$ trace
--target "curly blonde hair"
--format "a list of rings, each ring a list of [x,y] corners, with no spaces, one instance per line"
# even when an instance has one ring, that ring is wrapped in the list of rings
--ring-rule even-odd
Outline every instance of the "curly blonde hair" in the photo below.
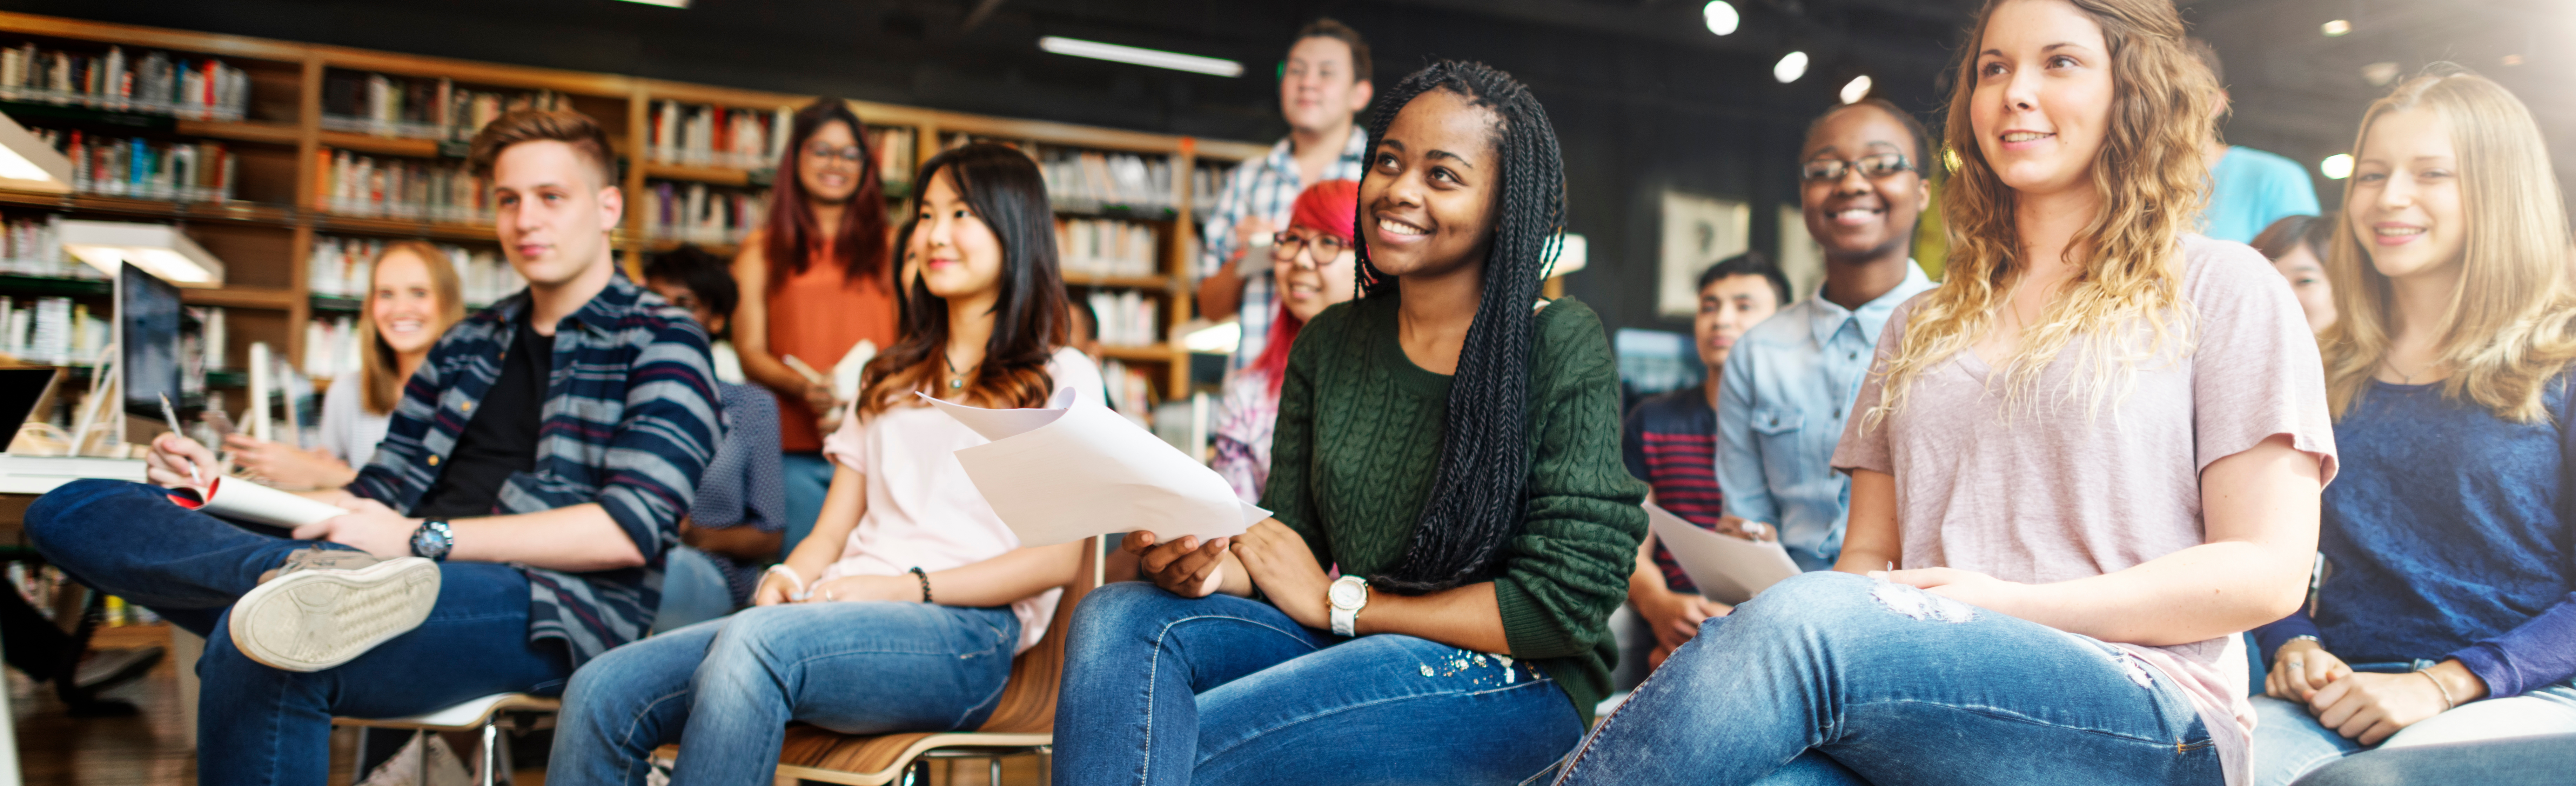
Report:
[[[2067,252],[2078,274],[2026,331],[2020,349],[2003,367],[2008,402],[2037,387],[2040,374],[2077,338],[2082,336],[2093,366],[2065,395],[2086,393],[2093,408],[2133,387],[2135,367],[2172,349],[2188,354],[2191,328],[2181,295],[2182,235],[2193,229],[2205,200],[2209,144],[2219,85],[2186,44],[2185,27],[2168,0],[2063,0],[2099,25],[2107,45],[2114,89],[2105,141],[2088,174],[2103,206]],[[2015,192],[2003,182],[1977,144],[1972,119],[1979,46],[1996,9],[2011,0],[1989,0],[1962,51],[1947,115],[1945,156],[1954,170],[1940,193],[1950,251],[1945,281],[1916,304],[1895,355],[1882,366],[1884,402],[1865,415],[1870,427],[1902,408],[1912,381],[1965,350],[1990,327],[2024,270],[2015,222]]]
[[[2543,136],[2528,108],[2505,88],[2480,75],[2451,63],[2436,63],[2368,107],[2352,150],[2361,155],[2375,121],[2393,112],[2422,109],[2445,119],[2456,153],[2461,209],[2467,223],[2459,278],[2440,327],[2439,366],[2454,372],[2442,383],[2445,400],[2471,400],[2504,420],[2531,424],[2547,419],[2544,390],[2576,357],[2576,292],[2570,292],[2570,228]],[[2391,282],[2370,263],[2353,223],[2367,214],[2352,204],[2354,179],[2346,180],[2345,219],[2335,230],[2325,264],[2340,317],[2320,338],[2331,411],[2341,419],[2362,396],[2392,342],[2393,314]]]

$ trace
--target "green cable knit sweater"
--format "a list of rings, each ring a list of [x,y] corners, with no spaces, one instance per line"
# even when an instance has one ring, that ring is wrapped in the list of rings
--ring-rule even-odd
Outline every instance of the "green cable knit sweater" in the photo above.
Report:
[[[1573,299],[1557,299],[1537,314],[1530,384],[1524,519],[1489,567],[1511,656],[1532,662],[1557,681],[1586,723],[1608,692],[1618,646],[1605,621],[1624,599],[1634,556],[1648,526],[1640,504],[1647,490],[1622,464],[1618,380],[1614,357],[1596,313]],[[1436,474],[1451,379],[1411,363],[1397,341],[1396,297],[1373,297],[1331,307],[1300,330],[1283,385],[1264,506],[1311,545],[1320,564],[1339,565],[1344,574],[1371,576],[1395,566],[1405,553]]]

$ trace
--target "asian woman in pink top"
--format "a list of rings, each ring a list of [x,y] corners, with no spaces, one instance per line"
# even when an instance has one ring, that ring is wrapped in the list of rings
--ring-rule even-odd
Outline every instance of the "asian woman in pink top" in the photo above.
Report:
[[[2215,81],[2184,47],[2184,27],[2168,0],[1999,0],[1988,4],[1962,55],[1947,120],[1954,176],[1941,191],[1952,247],[1946,280],[1893,313],[1831,464],[1853,476],[1848,534],[1835,570],[1792,577],[1703,628],[1564,764],[1566,783],[2242,784],[2252,721],[2241,632],[2298,607],[2317,540],[2320,490],[2336,466],[2319,353],[2287,285],[2252,248],[2188,234],[2202,203]]]
[[[691,784],[770,784],[789,720],[852,733],[973,729],[985,721],[1005,685],[1014,655],[1036,644],[1080,562],[1080,543],[1023,549],[966,476],[953,453],[987,440],[916,399],[915,392],[988,408],[1038,407],[1067,388],[1094,405],[1101,404],[1102,381],[1088,357],[1063,345],[1070,331],[1043,181],[1032,160],[1007,146],[975,144],[944,153],[925,164],[906,254],[906,336],[869,364],[863,393],[824,445],[836,472],[815,530],[755,591],[755,608],[618,648],[584,666],[568,686],[549,778],[567,784],[644,784],[648,752],[669,741],[681,744],[674,780]]]

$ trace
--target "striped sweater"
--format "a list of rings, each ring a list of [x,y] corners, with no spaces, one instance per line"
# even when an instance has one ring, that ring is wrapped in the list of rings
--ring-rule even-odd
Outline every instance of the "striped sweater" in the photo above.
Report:
[[[1725,513],[1715,471],[1717,439],[1715,412],[1709,406],[1704,386],[1696,385],[1641,399],[1630,412],[1623,427],[1623,456],[1630,473],[1651,486],[1654,502],[1685,521],[1712,530]],[[1664,546],[1658,543],[1652,556],[1672,591],[1691,594],[1699,591]]]
[[[599,504],[647,559],[640,567],[576,573],[521,566],[531,582],[530,641],[560,640],[575,665],[646,634],[658,607],[664,551],[677,541],[676,523],[687,509],[721,434],[707,337],[689,315],[619,275],[557,328],[533,472],[513,474],[500,490],[495,514],[529,513],[589,503]],[[391,418],[386,439],[347,490],[409,512],[432,485],[478,405],[502,372],[501,352],[513,343],[516,319],[531,302],[524,290],[450,328],[407,384]]]

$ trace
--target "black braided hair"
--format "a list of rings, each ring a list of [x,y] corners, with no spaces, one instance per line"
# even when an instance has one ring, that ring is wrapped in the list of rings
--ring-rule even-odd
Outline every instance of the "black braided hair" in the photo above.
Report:
[[[1482,580],[1500,547],[1520,529],[1528,456],[1528,386],[1534,349],[1534,304],[1560,247],[1565,215],[1563,170],[1558,141],[1541,104],[1508,73],[1480,63],[1443,59],[1407,76],[1380,100],[1368,128],[1372,156],[1398,113],[1422,93],[1443,89],[1497,115],[1493,141],[1500,167],[1500,199],[1482,277],[1484,291],[1461,352],[1449,395],[1437,475],[1403,559],[1372,582],[1398,593],[1417,595]],[[1366,231],[1358,232],[1356,278],[1365,297],[1396,296],[1399,281],[1377,269],[1371,260]],[[1354,226],[1367,227],[1364,204]]]

